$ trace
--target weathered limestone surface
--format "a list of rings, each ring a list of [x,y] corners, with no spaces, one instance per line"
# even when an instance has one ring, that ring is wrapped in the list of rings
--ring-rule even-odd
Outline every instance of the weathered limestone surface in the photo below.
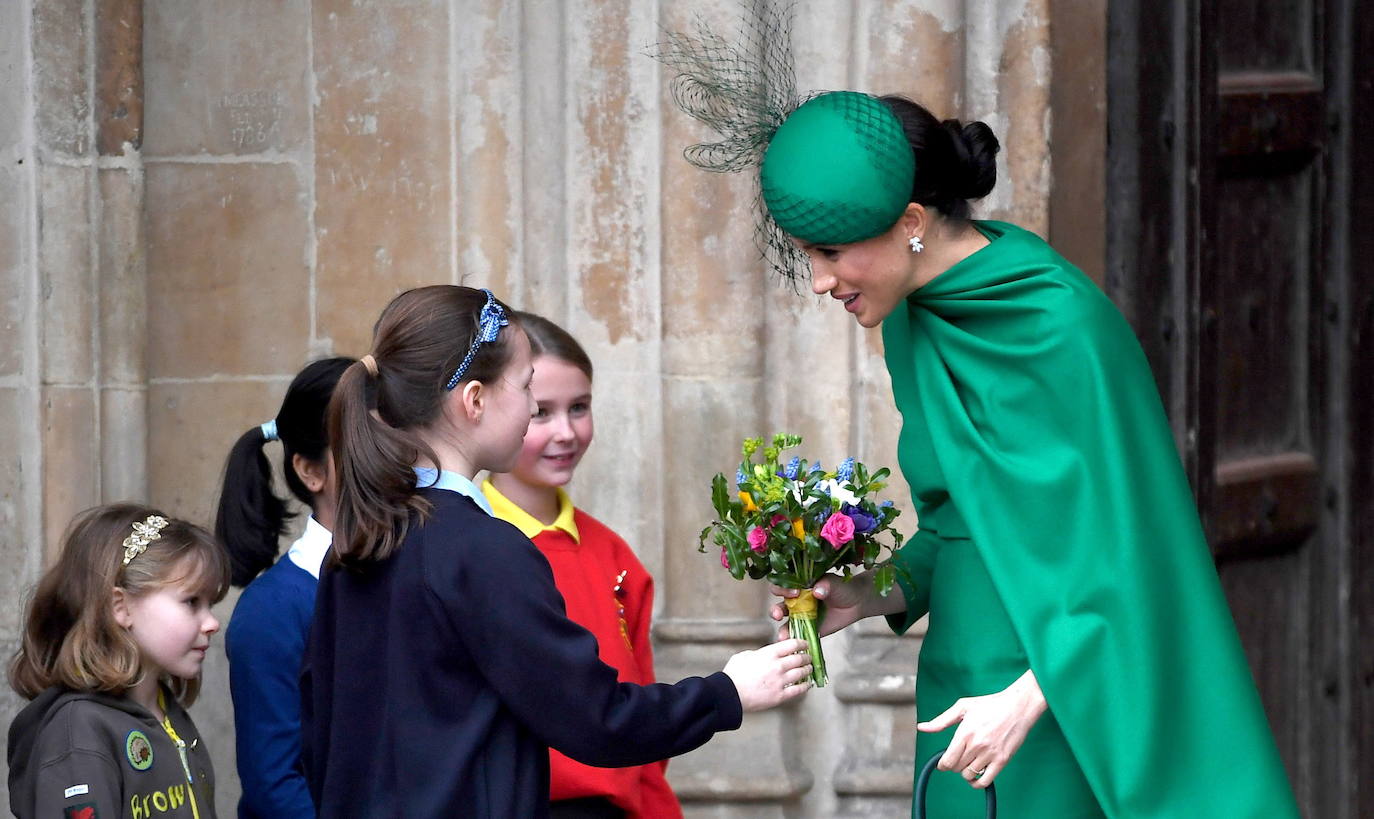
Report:
[[[99,340],[100,396],[100,482],[103,500],[147,498],[146,360],[147,336],[146,259],[143,212],[144,188],[141,165],[130,168],[110,168],[97,171],[101,212],[97,250],[99,287],[97,316]]]
[[[149,494],[155,502],[190,519],[208,523],[212,522],[224,460],[233,442],[248,428],[273,417],[280,403],[280,397],[289,382],[289,378],[262,378],[189,381],[153,381],[148,393],[149,463]],[[233,419],[233,423],[208,424],[205,419]]]
[[[625,536],[657,579],[659,676],[706,673],[773,634],[762,586],[732,582],[695,540],[710,514],[706,485],[716,471],[732,472],[740,438],[788,429],[806,436],[806,454],[832,465],[847,454],[894,467],[898,424],[877,331],[861,330],[831,302],[775,286],[752,246],[753,183],[746,176],[705,174],[685,163],[681,149],[710,135],[674,107],[662,69],[643,54],[665,27],[683,29],[696,14],[725,29],[738,17],[739,0],[385,0],[271,0],[250,4],[186,0],[19,0],[0,7],[0,219],[0,484],[1,598],[14,615],[0,619],[0,650],[13,650],[20,601],[76,509],[107,499],[140,498],[209,525],[227,448],[243,430],[273,416],[289,379],[311,357],[366,352],[378,311],[399,289],[442,281],[490,287],[512,304],[551,316],[580,338],[596,362],[598,436],[571,491],[579,503]],[[978,212],[1042,231],[1073,221],[1074,205],[1093,199],[1091,162],[1055,179],[1059,155],[1080,161],[1102,113],[1074,95],[1085,79],[1069,73],[1103,51],[1105,4],[1100,0],[813,0],[799,5],[794,33],[799,86],[904,93],[944,116],[988,121],[1002,141],[998,188]],[[669,772],[692,817],[903,816],[908,809],[915,719],[911,693],[922,628],[900,639],[871,623],[825,639],[833,685],[674,762]],[[233,816],[238,793],[222,636],[216,638],[195,715],[215,754],[219,814]],[[1077,152],[1051,152],[1060,106],[1073,113]],[[907,532],[916,526],[900,480],[892,483]],[[237,593],[216,607],[226,624]],[[0,718],[20,704],[0,696]]]
[[[45,158],[88,156],[92,143],[90,119],[93,102],[89,90],[91,67],[88,57],[90,26],[85,0],[53,0],[9,5],[18,12],[17,27],[22,31],[24,11],[29,11],[30,49],[26,60],[16,65],[15,79],[26,79],[32,89],[32,122],[40,155]]]
[[[10,341],[0,347],[0,379],[18,377],[24,369],[24,346],[19,342],[29,322],[27,298],[30,294],[28,276],[32,269],[26,258],[28,250],[28,215],[21,207],[0,208],[0,336]],[[25,202],[29,197],[29,174],[17,164],[22,158],[15,145],[0,145],[0,202]]]
[[[44,380],[49,383],[75,384],[87,382],[95,376],[94,336],[91,330],[95,313],[95,283],[92,275],[90,246],[93,221],[90,210],[92,175],[87,167],[50,165],[38,171],[38,270],[40,278],[41,348]]]
[[[211,375],[260,375],[294,371],[304,357],[309,330],[310,278],[303,242],[308,235],[307,210],[299,180],[290,165],[233,163],[195,164],[155,162],[146,170],[149,202],[178,202],[177,208],[154,207],[148,214],[148,365],[151,378],[201,378]]]
[[[27,322],[27,280],[31,267],[28,261],[28,230],[31,202],[30,182],[32,163],[25,168],[26,128],[29,117],[26,64],[28,60],[23,8],[16,4],[7,4],[0,8],[0,102],[0,110],[11,114],[0,118],[0,203],[8,203],[0,206],[0,337],[9,341],[0,346],[0,379],[18,376],[23,368],[24,345],[18,343]]]
[[[122,156],[127,149],[137,150],[141,146],[143,117],[142,41],[143,30],[142,0],[98,0],[95,10],[96,27],[95,62],[97,84],[94,107],[97,151],[103,156]]]
[[[451,191],[450,30],[449,7],[438,0],[374,5],[328,0],[312,4],[312,30],[315,100],[313,161],[318,335],[340,351],[360,356],[370,346],[371,326],[382,306],[400,290],[420,284],[447,282],[453,278],[453,203]]]
[[[148,157],[281,155],[308,148],[310,136],[310,3],[306,0],[276,0],[254,3],[185,2],[181,0],[144,0],[147,82],[145,151]]]
[[[44,563],[42,536],[43,494],[38,456],[41,451],[42,423],[38,394],[36,305],[37,277],[32,229],[37,209],[34,193],[34,113],[31,103],[34,65],[29,36],[31,12],[28,3],[0,3],[0,110],[7,114],[0,117],[0,342],[0,463],[0,601],[5,614],[0,617],[0,650],[6,658],[16,649],[21,631],[23,601]],[[7,724],[24,702],[5,687],[0,694],[0,718]]]
[[[142,207],[144,196],[142,175],[134,171],[117,168],[99,171],[97,180],[102,209],[98,240],[99,287],[97,315],[100,341],[99,358],[100,372],[105,379],[126,386],[142,386],[146,378],[146,350],[147,304],[144,280],[146,273]]]
[[[99,501],[98,472],[90,467],[98,461],[97,418],[93,391],[86,387],[46,386],[42,390],[43,445],[44,465],[43,482],[45,503],[44,514],[45,531],[49,533],[47,559],[55,557],[59,540],[52,535],[59,535],[76,512],[94,505]]]
[[[0,356],[0,514],[5,569],[0,592],[10,615],[0,622],[0,647],[7,659],[16,647],[26,598],[43,565],[54,557],[70,518],[81,509],[112,498],[146,499],[145,393],[144,208],[140,145],[142,93],[140,4],[133,0],[59,1],[48,3],[6,3],[0,9],[0,160],[0,315],[4,333]],[[9,717],[22,703],[8,693],[0,699],[0,712]]]
[[[515,289],[528,290],[530,276],[522,271],[527,226],[524,184],[527,178],[538,180],[524,165],[525,111],[521,104],[523,71],[521,63],[527,35],[522,26],[537,22],[524,16],[519,3],[485,0],[452,11],[451,78],[451,115],[454,243],[457,282],[485,286],[516,304],[527,303]],[[548,248],[550,224],[540,223],[531,236],[535,247]],[[529,132],[548,130],[553,120],[534,119]],[[561,21],[563,4],[546,9],[555,21]],[[549,83],[552,94],[563,90],[557,83]],[[561,101],[550,107],[549,114],[556,112]]]

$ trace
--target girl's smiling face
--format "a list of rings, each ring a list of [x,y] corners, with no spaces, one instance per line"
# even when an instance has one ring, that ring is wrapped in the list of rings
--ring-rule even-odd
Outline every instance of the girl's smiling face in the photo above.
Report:
[[[568,483],[592,439],[594,432],[591,399],[591,379],[577,366],[552,355],[541,355],[534,360],[534,374],[531,389],[536,408],[524,438],[523,446],[511,474],[526,485],[545,488],[559,487]]]

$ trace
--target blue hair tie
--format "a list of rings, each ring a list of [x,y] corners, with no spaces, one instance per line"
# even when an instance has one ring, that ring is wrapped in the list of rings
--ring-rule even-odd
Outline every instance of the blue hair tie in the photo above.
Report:
[[[260,430],[266,442],[274,441],[279,439],[276,420],[274,419],[260,425]]]
[[[445,386],[446,392],[454,389],[467,371],[480,345],[493,342],[497,339],[500,328],[509,324],[504,308],[496,301],[492,292],[484,288],[482,292],[486,294],[486,301],[480,312],[478,329],[463,360]]]

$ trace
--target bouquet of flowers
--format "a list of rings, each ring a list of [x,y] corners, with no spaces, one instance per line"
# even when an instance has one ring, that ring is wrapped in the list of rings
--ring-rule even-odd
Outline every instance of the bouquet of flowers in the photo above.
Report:
[[[890,556],[901,544],[903,536],[890,526],[899,513],[890,501],[877,502],[871,497],[882,490],[891,471],[884,468],[870,474],[865,466],[848,457],[835,471],[824,471],[819,462],[810,463],[796,456],[780,464],[781,453],[800,445],[802,437],[778,433],[767,447],[760,438],[745,439],[742,450],[744,458],[735,474],[736,492],[730,493],[726,477],[717,473],[712,482],[712,501],[717,517],[700,535],[699,551],[705,552],[708,539],[720,546],[720,562],[736,578],[766,579],[781,587],[801,590],[799,597],[786,599],[790,635],[807,640],[813,665],[812,682],[819,688],[828,682],[818,634],[818,606],[810,588],[833,569],[847,580],[855,571],[874,569],[875,588],[885,597],[896,579]],[[878,539],[884,533],[891,537],[886,543]],[[761,450],[762,463],[754,461]]]

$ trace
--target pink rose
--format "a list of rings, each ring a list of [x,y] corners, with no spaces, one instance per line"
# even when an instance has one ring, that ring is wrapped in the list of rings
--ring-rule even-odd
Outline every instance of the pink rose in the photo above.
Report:
[[[748,534],[747,539],[751,549],[757,553],[761,554],[767,551],[768,534],[766,530],[760,527],[755,527]]]
[[[779,514],[775,514],[771,519],[769,525],[771,527],[776,526],[780,523],[785,522],[789,519],[785,515]]]
[[[731,568],[726,548],[722,546],[721,549],[721,556],[720,558],[722,566],[727,569]]]
[[[827,519],[820,532],[820,537],[828,542],[836,549],[853,540],[855,529],[853,521],[847,514],[833,514]]]

